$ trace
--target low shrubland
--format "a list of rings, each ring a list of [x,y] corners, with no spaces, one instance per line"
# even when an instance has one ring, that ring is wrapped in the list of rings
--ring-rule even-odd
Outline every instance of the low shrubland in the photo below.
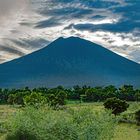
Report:
[[[22,110],[21,110],[12,116],[12,118],[7,121],[6,130],[7,128],[7,133],[6,140],[59,140],[110,140],[113,136],[116,123],[116,121],[110,112],[103,111],[99,112],[94,112],[91,108],[87,108],[69,109],[70,108],[63,110],[55,111],[46,107],[46,109],[42,108],[37,109],[32,107],[27,107]]]
[[[0,105],[0,140],[12,139],[16,140],[21,140],[40,139],[40,136],[46,135],[44,131],[48,132],[53,139],[57,138],[52,135],[58,131],[59,135],[67,132],[73,136],[66,137],[66,140],[73,139],[78,135],[80,140],[83,140],[83,138],[87,137],[87,139],[91,139],[89,135],[95,135],[100,137],[100,140],[103,140],[98,134],[98,132],[103,131],[105,132],[100,135],[106,136],[108,140],[114,135],[111,140],[120,140],[129,139],[127,140],[139,139],[139,126],[136,126],[136,122],[135,113],[140,109],[140,103],[136,102],[129,102],[129,108],[124,112],[117,116],[113,115],[111,111],[104,110],[103,102],[86,103],[72,102],[72,105],[69,101],[69,104],[65,105],[63,108],[55,110],[51,107],[47,106],[46,104],[38,107],[34,106],[29,106],[22,107],[18,105]],[[83,135],[84,133],[89,131],[94,130],[92,131],[96,133],[90,133],[87,135]],[[103,128],[110,127],[107,131]],[[111,128],[112,128],[111,133],[109,132]],[[62,138],[64,136],[59,136]]]

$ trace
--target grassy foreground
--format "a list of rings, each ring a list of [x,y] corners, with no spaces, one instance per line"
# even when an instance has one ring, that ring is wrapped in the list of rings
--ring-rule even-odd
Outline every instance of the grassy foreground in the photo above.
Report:
[[[139,127],[134,124],[124,123],[117,123],[115,126],[115,132],[112,140],[139,140],[140,138],[140,131],[137,131],[138,128]],[[6,133],[2,130],[1,124],[4,124],[10,117],[15,115],[18,110],[22,110],[17,107],[18,106],[1,105],[0,106],[0,136],[0,140],[5,140]],[[104,108],[102,104],[103,103],[84,103],[80,104],[75,102],[69,102],[69,105],[68,103],[67,108],[73,109],[77,110],[77,112],[82,108],[92,108],[93,112],[96,111],[96,112],[100,112],[105,109]],[[133,113],[138,109],[140,108],[140,103],[134,102],[133,103],[129,103],[130,105],[129,109],[125,112],[120,115],[120,118],[123,118],[123,116],[127,116],[128,114]],[[63,110],[64,114],[66,113]],[[131,119],[133,119],[132,117]]]

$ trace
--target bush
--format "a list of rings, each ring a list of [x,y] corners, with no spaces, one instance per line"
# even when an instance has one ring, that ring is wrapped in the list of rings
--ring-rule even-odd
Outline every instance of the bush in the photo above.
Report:
[[[56,107],[65,105],[67,103],[65,101],[67,97],[67,93],[65,91],[61,90],[57,91],[54,92],[56,93],[50,94],[47,95],[47,99],[49,106],[56,108]]]
[[[132,85],[125,85],[120,88],[119,89],[119,99],[125,100],[128,101],[135,101],[135,91]]]
[[[10,94],[8,98],[8,103],[11,104],[24,105],[23,98],[24,97],[21,93],[17,93],[15,94]]]
[[[116,98],[110,98],[106,100],[104,104],[104,107],[108,109],[111,109],[113,114],[116,115],[118,115],[123,112],[126,111],[129,106],[130,105],[126,103],[126,102]]]
[[[28,132],[25,132],[20,130],[18,131],[13,134],[7,136],[6,139],[7,140],[39,140],[35,137],[37,136],[32,135]]]
[[[6,140],[34,140],[59,140],[73,140],[73,139],[77,140],[77,132],[76,127],[72,122],[72,118],[69,118],[69,114],[67,114],[64,112],[48,110],[37,109],[29,107],[22,111],[18,112],[8,123],[8,131],[11,133],[8,133]]]
[[[42,105],[46,103],[46,99],[45,96],[44,96],[40,93],[32,92],[30,95],[26,95],[23,100],[24,100],[24,104],[27,105],[36,107],[40,107]]]
[[[10,94],[8,98],[7,102],[12,105],[15,104],[15,97],[16,99],[15,94]]]
[[[140,90],[136,90],[135,96],[135,100],[138,101],[140,101]]]
[[[106,112],[95,113],[89,108],[81,108],[75,109],[71,109],[63,111],[62,110],[56,111],[48,109],[45,110],[40,108],[41,109],[29,108],[29,107],[22,111],[19,112],[11,118],[8,122],[8,134],[6,138],[6,140],[55,140],[111,140],[114,130],[116,124],[113,117],[112,117],[110,113]]]
[[[8,97],[7,103],[8,101],[8,103],[13,105],[14,104],[20,105],[24,105],[24,97],[30,94],[30,92],[18,91],[14,94],[10,94]]]
[[[137,122],[137,125],[140,125],[140,110],[135,113],[135,118]]]
[[[0,87],[0,104],[4,104],[7,103],[7,98],[8,100],[9,93],[8,89],[1,89]]]
[[[97,100],[96,99],[96,93],[93,89],[89,89],[85,92],[86,98],[86,100],[89,102]]]

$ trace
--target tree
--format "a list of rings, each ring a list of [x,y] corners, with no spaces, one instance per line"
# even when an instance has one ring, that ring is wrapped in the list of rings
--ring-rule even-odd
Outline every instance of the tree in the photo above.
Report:
[[[90,101],[88,102],[92,101],[95,101],[97,96],[96,97],[96,92],[92,89],[88,89],[85,93],[86,97],[86,101]]]
[[[59,92],[59,90],[53,94],[48,94],[47,98],[48,104],[52,107],[56,108],[57,106],[61,106],[66,104],[65,99],[66,101],[67,95],[67,93],[65,91],[61,90]]]
[[[15,94],[10,94],[8,98],[7,102],[12,105],[15,104],[15,97],[16,99]]]
[[[136,122],[137,120],[137,125],[140,125],[140,110],[138,110],[135,114]]]
[[[7,103],[8,97],[10,93],[9,89],[0,89],[0,104],[3,104]]]
[[[140,90],[136,90],[135,95],[135,99],[136,101],[140,101]]]
[[[81,100],[80,99],[81,90],[82,90],[80,86],[76,85],[73,87],[73,92],[72,97],[77,100]]]
[[[28,91],[24,91],[20,90],[22,91],[18,90],[16,91],[15,92],[15,93],[9,95],[8,98],[8,103],[11,104],[24,105],[24,103],[23,99],[25,96],[30,94],[30,92]]]
[[[111,98],[115,97],[117,92],[117,88],[115,86],[111,85],[107,86],[103,89],[104,94],[104,98],[107,99],[107,98]]]
[[[38,108],[40,106],[46,103],[46,99],[45,96],[44,96],[40,93],[33,92],[29,95],[27,95],[23,98],[25,106],[26,105],[30,105]]]
[[[80,95],[80,103],[87,101],[86,100],[86,95]]]
[[[132,85],[125,85],[120,88],[119,89],[120,94],[119,97],[120,99],[128,101],[134,101],[135,99],[134,95],[135,97],[135,91]]]
[[[65,105],[67,103],[65,102],[67,97],[67,93],[64,91],[59,91],[56,95],[56,99],[59,105]]]
[[[106,109],[111,109],[113,114],[116,115],[118,115],[123,112],[126,111],[129,106],[129,104],[128,104],[124,101],[116,98],[115,96],[114,98],[110,98],[105,101],[104,106]]]

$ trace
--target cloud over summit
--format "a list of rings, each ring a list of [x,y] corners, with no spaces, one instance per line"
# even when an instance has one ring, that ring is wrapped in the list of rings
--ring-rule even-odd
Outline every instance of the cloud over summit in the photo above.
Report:
[[[5,0],[5,2],[0,2],[0,19],[4,15],[10,15],[14,10],[18,11],[18,14],[13,14],[14,18],[9,20],[7,19],[4,25],[7,25],[7,28],[2,28],[1,30],[0,45],[7,46],[4,44],[11,44],[8,46],[12,46],[17,48],[25,54],[29,53],[44,46],[46,40],[46,45],[50,42],[59,37],[62,36],[66,37],[71,36],[76,36],[84,38],[101,45],[113,51],[137,62],[140,62],[140,57],[138,57],[138,53],[140,53],[140,5],[140,1],[124,0],[99,0],[101,1],[93,0]],[[36,39],[38,42],[38,47],[32,44],[36,44]],[[1,4],[2,5],[7,8],[1,8]],[[5,54],[4,52],[0,56],[0,57]],[[8,8],[8,11],[4,10]],[[10,25],[8,24],[10,20]],[[2,27],[2,23],[0,27]],[[9,60],[8,58],[5,60]],[[26,43],[31,42],[33,43]],[[14,59],[14,53],[13,56]]]

